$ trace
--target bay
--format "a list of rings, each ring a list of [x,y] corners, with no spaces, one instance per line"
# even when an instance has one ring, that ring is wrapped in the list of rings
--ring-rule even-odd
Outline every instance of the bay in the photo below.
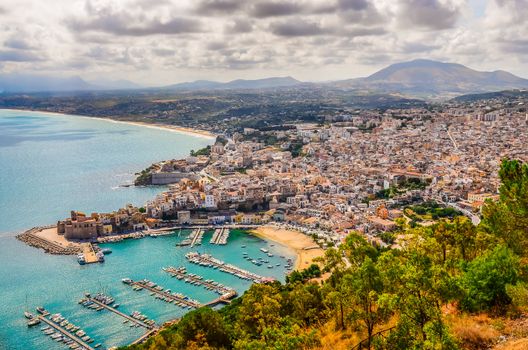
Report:
[[[0,253],[0,350],[51,349],[66,349],[65,345],[57,343],[40,332],[40,326],[29,329],[23,316],[23,310],[33,311],[38,306],[43,306],[54,313],[59,313],[82,328],[105,348],[128,344],[141,335],[142,329],[128,327],[119,317],[106,311],[98,312],[81,307],[77,302],[87,291],[92,293],[103,291],[115,297],[122,312],[129,313],[137,310],[160,323],[181,316],[188,311],[155,299],[145,291],[135,292],[120,280],[126,277],[137,279],[146,278],[202,302],[213,300],[217,295],[198,286],[192,286],[169,276],[160,269],[167,266],[186,266],[188,270],[232,287],[242,294],[251,283],[216,270],[189,264],[185,258],[189,248],[177,247],[176,243],[188,235],[188,231],[176,232],[170,236],[132,240],[103,245],[113,250],[103,264],[79,265],[74,256],[53,256],[23,244],[14,238],[17,233],[34,226],[51,224],[64,217],[73,209],[89,212],[112,211],[128,203],[140,205],[164,189],[149,187],[121,187],[134,179],[134,173],[159,160],[186,156],[191,149],[198,149],[212,143],[211,139],[163,130],[76,116],[56,115],[34,112],[0,110]],[[207,232],[199,250],[258,274],[284,280],[284,262],[295,254],[289,249],[234,229],[226,246],[215,246],[208,243],[213,232]],[[242,258],[243,250],[255,258],[262,257],[269,260],[274,269],[268,269],[265,264],[257,266]],[[259,250],[264,247],[275,254],[269,258]]]

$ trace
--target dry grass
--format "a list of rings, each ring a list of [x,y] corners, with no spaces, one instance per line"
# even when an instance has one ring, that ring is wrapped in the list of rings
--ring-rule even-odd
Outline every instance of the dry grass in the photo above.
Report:
[[[453,317],[448,317],[448,321],[453,333],[460,343],[462,348],[468,350],[476,350],[485,349],[495,344],[501,334],[494,324],[494,320],[485,315],[468,316],[464,315]]]
[[[352,332],[347,330],[343,331],[336,331],[335,327],[335,323],[331,321],[319,328],[321,346],[316,349],[321,350],[347,350],[356,344],[361,340],[358,335]]]

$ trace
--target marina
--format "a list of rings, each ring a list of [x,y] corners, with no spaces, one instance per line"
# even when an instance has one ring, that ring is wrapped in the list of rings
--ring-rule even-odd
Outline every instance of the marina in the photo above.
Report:
[[[94,342],[83,330],[69,322],[61,314],[51,314],[45,310],[45,312],[36,317],[48,325],[40,329],[44,334],[50,336],[50,338],[58,342],[62,342],[71,349],[76,350],[95,350],[96,346],[93,347],[88,344]]]
[[[157,328],[155,322],[142,317],[138,312],[135,312],[130,315],[128,315],[116,309],[120,305],[114,303],[113,298],[111,299],[101,294],[97,294],[93,297],[88,293],[86,293],[85,298],[81,299],[78,303],[85,307],[93,309],[99,311],[105,309],[123,318],[132,325],[136,325],[142,327],[149,330]]]
[[[176,267],[169,266],[169,267],[161,269],[171,275],[171,276],[188,283],[199,286],[202,286],[207,289],[215,292],[221,295],[226,297],[226,299],[230,299],[236,296],[237,292],[232,288],[223,285],[219,283],[212,280],[206,280],[201,276],[187,272],[185,267],[174,268]]]
[[[198,308],[202,306],[199,302],[181,294],[177,293],[171,293],[170,289],[165,289],[155,283],[145,279],[138,281],[134,281],[130,279],[126,278],[121,281],[125,284],[132,286],[135,291],[139,291],[143,289],[147,290],[151,292],[151,296],[155,296],[156,298],[164,301],[168,303],[173,303],[178,306],[182,308],[186,308],[190,309],[194,308]]]
[[[215,258],[209,254],[201,254],[197,252],[190,252],[186,254],[187,260],[192,263],[202,266],[209,267],[216,269],[222,272],[228,273],[237,277],[257,283],[267,282],[275,280],[274,278],[264,277],[240,268],[234,265],[228,264],[221,260]]]

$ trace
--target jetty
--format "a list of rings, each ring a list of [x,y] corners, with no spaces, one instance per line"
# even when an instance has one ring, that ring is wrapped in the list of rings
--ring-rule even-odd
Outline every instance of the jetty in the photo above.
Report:
[[[217,269],[220,271],[231,274],[242,279],[252,281],[256,283],[260,283],[274,281],[274,278],[260,276],[256,274],[240,268],[236,266],[226,263],[208,254],[200,254],[197,252],[190,252],[185,255],[189,262],[202,266]]]
[[[95,350],[94,348],[75,334],[67,330],[67,329],[47,318],[43,315],[37,316],[41,321],[45,323],[63,336],[64,339],[69,339],[78,346],[74,347],[70,346],[70,348],[79,350],[83,349],[90,350]]]
[[[168,273],[173,277],[175,277],[183,281],[194,285],[201,286],[207,289],[215,292],[219,294],[225,298],[223,299],[231,299],[237,296],[237,292],[232,288],[223,285],[219,283],[212,280],[204,280],[203,277],[192,273],[187,273],[185,267],[180,267],[178,268],[170,266],[165,268],[162,268],[162,270]]]
[[[191,248],[195,246],[196,245],[201,245],[204,233],[204,230],[200,228],[196,228],[198,229],[194,229],[188,237],[176,245],[181,246],[191,246]]]
[[[128,279],[123,279],[122,282],[131,286],[138,291],[144,289],[150,291],[152,296],[156,296],[157,299],[163,300],[169,303],[174,303],[174,304],[183,308],[198,308],[204,306],[197,301],[190,298],[181,294],[176,293],[172,293],[169,289],[164,290],[164,288],[160,286],[155,283],[145,279],[139,281],[135,281]]]
[[[226,245],[229,237],[230,231],[228,228],[220,228],[215,230],[212,237],[210,241],[211,244],[222,245]]]
[[[146,322],[143,320],[138,319],[134,317],[123,313],[110,305],[100,301],[92,297],[87,292],[86,298],[81,299],[80,303],[83,304],[88,301],[119,316],[130,322],[134,324],[149,330],[152,330],[157,328],[154,322]]]
[[[201,245],[201,244],[203,237],[204,232],[201,228],[193,231],[190,236],[191,238],[191,242],[190,246],[191,248],[195,246],[196,245]]]
[[[33,247],[38,248],[42,248],[46,253],[60,255],[74,255],[79,253],[81,249],[78,244],[71,243],[63,245],[52,240],[43,238],[38,235],[41,232],[45,230],[51,230],[57,227],[53,226],[35,227],[30,229],[21,234],[17,235],[16,238],[21,241]]]

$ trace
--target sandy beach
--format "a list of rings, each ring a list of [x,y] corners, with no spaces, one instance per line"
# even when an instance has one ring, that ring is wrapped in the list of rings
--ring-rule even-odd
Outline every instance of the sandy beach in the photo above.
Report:
[[[211,139],[215,139],[217,136],[210,132],[205,130],[201,130],[178,126],[155,123],[151,123],[135,121],[125,121],[113,119],[110,117],[105,118],[101,117],[96,117],[81,115],[44,111],[40,110],[22,109],[3,109],[9,111],[15,111],[19,112],[21,111],[36,112],[49,115],[70,116],[78,117],[83,118],[87,118],[109,122],[114,123],[120,123],[163,130],[175,132],[188,135],[201,137]]]
[[[289,230],[271,225],[265,225],[251,231],[252,234],[284,245],[294,250],[297,256],[294,267],[297,270],[303,269],[310,266],[314,258],[319,257],[324,255],[324,250],[320,248],[313,248],[318,245],[309,237],[298,231]],[[314,249],[305,249],[307,248],[312,248]]]

